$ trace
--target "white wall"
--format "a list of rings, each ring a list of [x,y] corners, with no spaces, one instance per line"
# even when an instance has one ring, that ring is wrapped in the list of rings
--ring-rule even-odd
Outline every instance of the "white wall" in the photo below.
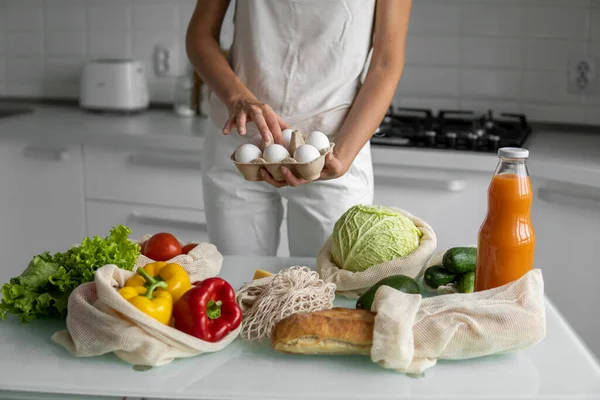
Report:
[[[184,72],[187,62],[183,43],[188,22],[197,0],[0,0],[0,95],[26,97],[65,98],[76,98],[81,67],[87,59],[106,57],[133,57],[147,62],[151,89],[151,98],[155,101],[168,101],[172,99],[175,77],[157,77],[151,64],[156,44],[178,48],[179,72]],[[232,39],[232,13],[227,14],[222,41],[222,46],[229,46]]]
[[[467,0],[457,1],[435,0],[414,0],[408,39],[405,72],[398,90],[396,101],[399,105],[485,110],[489,108],[506,112],[522,112],[535,120],[600,124],[600,81],[595,95],[570,95],[567,90],[567,65],[570,57],[593,56],[600,69],[600,0]]]
[[[567,67],[570,56],[595,56],[600,71],[600,0],[414,0],[409,34],[405,73],[397,92],[396,104],[421,107],[509,111],[525,112],[531,119],[548,121],[600,123],[600,82],[594,95],[572,95],[567,92]],[[76,98],[79,72],[86,59],[97,57],[136,57],[150,62],[155,44],[179,46],[180,59],[184,62],[183,37],[195,0],[0,0],[0,95],[10,96]],[[175,78],[155,77],[149,67],[152,99],[170,101]],[[224,30],[223,44],[225,48],[232,40],[231,12]]]

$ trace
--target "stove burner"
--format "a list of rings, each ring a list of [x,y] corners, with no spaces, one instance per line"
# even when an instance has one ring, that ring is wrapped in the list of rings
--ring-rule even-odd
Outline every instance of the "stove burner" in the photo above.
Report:
[[[371,139],[371,143],[378,145],[430,148],[448,150],[462,150],[480,152],[497,152],[498,148],[508,146],[521,147],[531,131],[530,127],[525,116],[520,114],[503,113],[497,118],[491,109],[482,115],[478,115],[472,111],[454,110],[440,110],[437,115],[426,109],[401,107],[394,110],[391,106],[381,124]]]
[[[446,147],[453,148],[457,147],[456,146],[456,143],[457,133],[453,132],[447,132],[445,133],[446,141]]]

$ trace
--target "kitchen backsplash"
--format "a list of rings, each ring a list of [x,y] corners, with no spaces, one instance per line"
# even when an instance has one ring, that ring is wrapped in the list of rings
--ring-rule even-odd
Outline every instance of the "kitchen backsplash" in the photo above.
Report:
[[[404,74],[397,92],[396,103],[405,106],[475,110],[482,111],[491,108],[496,111],[525,113],[531,120],[600,124],[600,83],[596,82],[595,94],[569,94],[567,72],[571,58],[595,57],[596,68],[600,68],[600,0],[482,0],[476,1],[414,0],[410,25]]]
[[[596,69],[600,71],[600,0],[414,0],[408,39],[405,71],[397,92],[395,104],[414,107],[485,110],[490,107],[499,112],[523,112],[533,120],[600,124],[600,74],[596,74],[595,91],[589,94],[569,94],[568,76],[569,60],[590,57],[596,61]],[[134,57],[148,62],[151,96],[154,101],[171,101],[175,76],[157,76],[151,67],[155,46],[162,45],[176,50],[179,72],[184,71],[187,64],[183,42],[187,25],[196,0],[0,0],[0,95],[15,97],[77,98],[80,68],[87,59],[99,57]],[[222,47],[228,47],[232,39],[232,13],[228,12],[223,30]]]
[[[152,101],[170,101],[173,97],[176,76],[159,76],[154,72],[153,61],[156,45],[175,50],[173,71],[183,73],[188,64],[185,53],[184,40],[188,22],[197,0],[0,0],[0,95],[6,96],[57,98],[77,98],[79,94],[79,82],[81,68],[87,59],[126,57],[140,59],[146,61]],[[232,8],[226,17],[222,38],[222,46],[228,47],[232,39]]]

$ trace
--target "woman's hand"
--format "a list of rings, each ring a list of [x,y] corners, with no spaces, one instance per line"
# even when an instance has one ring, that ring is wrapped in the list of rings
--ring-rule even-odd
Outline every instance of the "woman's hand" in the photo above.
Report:
[[[325,165],[321,173],[319,178],[315,179],[315,181],[322,180],[331,180],[340,177],[346,173],[350,166],[351,162],[344,162],[336,153],[332,152],[327,154],[325,161]],[[265,168],[261,169],[261,174],[264,181],[278,188],[289,186],[295,187],[304,184],[314,182],[304,179],[295,177],[289,169],[282,167],[281,170],[285,178],[285,181],[275,181]]]
[[[203,81],[229,109],[229,117],[223,128],[223,134],[228,135],[233,128],[237,128],[239,135],[246,135],[246,124],[249,120],[255,123],[263,139],[268,142],[282,143],[282,137],[281,130],[289,127],[268,105],[258,102],[256,98],[235,73],[229,64],[220,46],[219,41],[223,21],[231,0],[198,0],[186,34],[186,53]]]
[[[242,136],[246,134],[246,124],[251,121],[254,122],[263,140],[268,143],[273,139],[275,143],[283,143],[282,130],[289,128],[289,125],[278,115],[273,110],[268,104],[263,104],[256,100],[248,98],[246,98],[233,102],[229,111],[230,115],[223,129],[223,134],[227,136],[233,128],[237,128],[238,133]]]

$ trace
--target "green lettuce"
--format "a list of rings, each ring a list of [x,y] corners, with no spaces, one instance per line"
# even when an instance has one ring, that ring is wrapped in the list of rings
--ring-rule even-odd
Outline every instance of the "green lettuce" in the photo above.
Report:
[[[80,245],[74,247],[63,253],[56,253],[52,255],[48,252],[35,256],[21,275],[13,278],[1,287],[2,299],[0,306],[0,319],[6,319],[8,314],[17,314],[22,322],[29,322],[34,319],[47,317],[54,318],[66,318],[69,296],[76,287],[84,283],[93,281],[95,272],[99,268],[108,264],[114,264],[125,270],[132,270],[136,260],[140,253],[140,249],[137,244],[129,240],[129,235],[133,232],[127,226],[119,225],[112,229],[106,238],[95,237],[91,238],[84,238]]]
[[[335,223],[332,235],[331,251],[333,262],[339,267],[348,271],[357,272],[363,271],[372,266],[408,255],[418,248],[422,234],[412,221],[404,215],[392,209],[380,206],[370,205],[357,205],[347,210]]]

